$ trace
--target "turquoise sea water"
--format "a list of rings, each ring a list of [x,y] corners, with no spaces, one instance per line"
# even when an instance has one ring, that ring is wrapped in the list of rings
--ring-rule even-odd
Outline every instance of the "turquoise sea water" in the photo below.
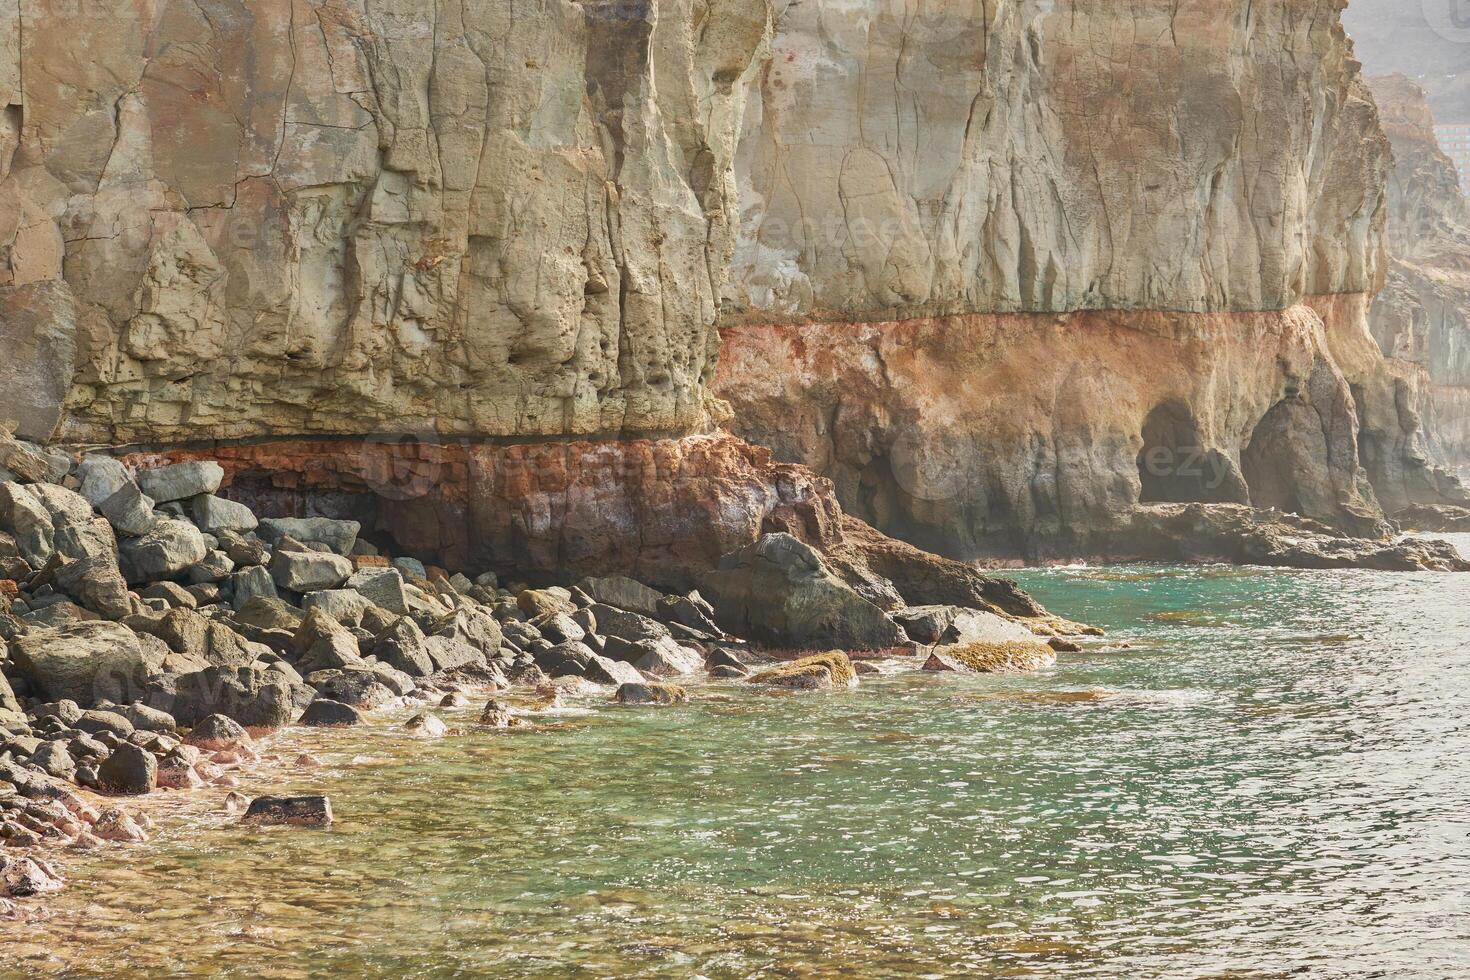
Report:
[[[1109,628],[1108,645],[1061,657],[1057,668],[1032,676],[965,677],[896,673],[844,694],[770,694],[735,685],[701,686],[689,706],[638,710],[599,703],[547,717],[535,731],[476,732],[471,711],[445,714],[465,732],[434,743],[407,737],[394,723],[352,732],[284,734],[269,749],[287,759],[311,750],[327,768],[291,771],[288,788],[330,793],[339,821],[331,830],[242,830],[217,810],[218,794],[164,809],[153,844],[66,858],[69,886],[36,921],[0,924],[5,975],[454,976],[1346,976],[1443,977],[1470,973],[1470,576],[1127,566],[1026,572],[1016,576],[1053,610]]]

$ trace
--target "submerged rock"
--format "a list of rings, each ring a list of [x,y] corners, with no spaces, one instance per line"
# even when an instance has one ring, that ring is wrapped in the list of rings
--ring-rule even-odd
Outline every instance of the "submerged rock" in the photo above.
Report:
[[[625,683],[619,686],[615,696],[618,703],[631,704],[669,704],[688,702],[688,692],[682,687],[674,684],[655,682],[642,682],[640,683]]]
[[[759,672],[748,678],[751,683],[773,685],[798,689],[814,690],[853,687],[858,683],[857,674],[849,657],[842,651],[831,651],[826,653],[806,657]]]
[[[444,722],[432,714],[420,713],[411,718],[405,725],[405,729],[414,734],[429,738],[439,738],[448,734],[448,727]]]
[[[333,816],[329,798],[323,795],[290,797],[263,796],[252,800],[242,819],[243,823],[262,826],[277,825],[324,827],[332,824]]]
[[[1036,670],[1055,665],[1056,654],[1046,643],[1034,641],[976,642],[938,648],[930,654],[922,668],[927,671],[981,673],[1020,672]]]

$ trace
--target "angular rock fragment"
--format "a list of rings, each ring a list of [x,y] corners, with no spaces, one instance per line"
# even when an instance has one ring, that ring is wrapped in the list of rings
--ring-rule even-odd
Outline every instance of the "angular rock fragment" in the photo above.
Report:
[[[348,559],[334,554],[315,552],[298,552],[278,550],[272,558],[270,564],[270,573],[277,586],[294,592],[303,593],[338,588],[353,574],[353,567]]]
[[[138,488],[158,503],[183,500],[205,494],[212,494],[219,489],[224,477],[223,467],[212,461],[189,461],[141,471],[137,475]]]
[[[254,530],[260,522],[247,505],[208,494],[203,494],[190,500],[190,515],[196,525],[207,533],[216,533],[223,530],[240,532]]]
[[[123,573],[130,583],[150,582],[171,578],[180,574],[204,558],[208,550],[202,535],[193,525],[181,520],[164,519],[156,523],[142,536],[122,542],[119,549]]]
[[[321,544],[337,555],[345,557],[351,555],[361,527],[360,522],[314,517],[310,518],[264,518],[259,522],[258,534],[269,543],[275,543],[285,536],[302,542]]]

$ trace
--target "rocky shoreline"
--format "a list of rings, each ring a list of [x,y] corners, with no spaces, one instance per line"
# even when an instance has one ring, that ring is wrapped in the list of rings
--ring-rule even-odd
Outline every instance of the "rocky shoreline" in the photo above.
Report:
[[[668,593],[618,574],[537,588],[484,571],[472,577],[389,554],[361,537],[358,522],[318,517],[263,517],[221,493],[226,472],[216,462],[198,459],[132,469],[110,454],[76,454],[0,437],[0,633],[6,644],[0,679],[0,900],[10,905],[63,887],[56,851],[146,840],[153,821],[135,802],[155,794],[225,790],[225,806],[245,821],[311,825],[331,822],[330,802],[323,798],[249,800],[235,792],[243,774],[286,762],[261,751],[259,737],[289,726],[355,726],[384,711],[423,706],[406,727],[428,738],[447,732],[433,708],[463,708],[469,698],[488,697],[478,723],[487,730],[518,727],[529,705],[551,706],[570,696],[608,698],[627,704],[677,703],[688,698],[686,684],[706,679],[816,690],[850,687],[872,664],[839,650],[879,652],[934,671],[1013,671],[1046,666],[1090,629],[1051,616],[1008,583],[916,558],[903,546],[847,528],[864,561],[836,549],[827,555],[789,533],[772,531],[725,555],[701,580],[706,590]],[[906,606],[900,598],[915,594],[935,600]]]

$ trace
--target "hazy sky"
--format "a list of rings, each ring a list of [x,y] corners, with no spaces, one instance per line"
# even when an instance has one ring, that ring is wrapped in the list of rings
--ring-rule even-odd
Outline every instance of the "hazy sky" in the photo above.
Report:
[[[1367,74],[1403,73],[1418,80],[1430,93],[1436,116],[1441,122],[1470,122],[1470,0],[1349,0],[1343,19]]]

